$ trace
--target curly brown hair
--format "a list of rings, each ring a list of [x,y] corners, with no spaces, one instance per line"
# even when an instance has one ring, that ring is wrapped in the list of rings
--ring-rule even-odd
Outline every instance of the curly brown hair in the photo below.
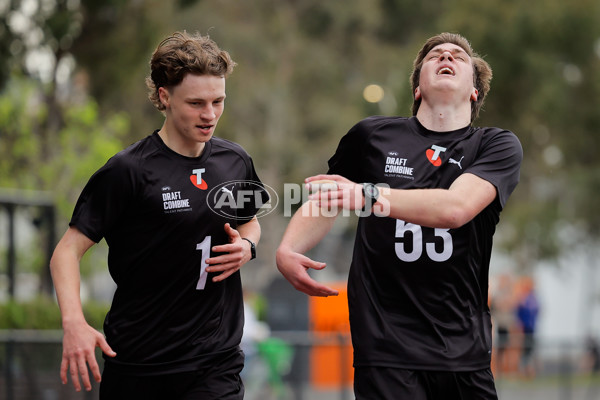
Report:
[[[226,78],[231,74],[236,64],[231,58],[228,52],[220,49],[216,43],[211,39],[198,33],[191,35],[184,31],[174,33],[159,44],[151,57],[150,64],[151,73],[146,78],[146,84],[149,90],[148,96],[150,100],[158,110],[162,111],[166,108],[161,102],[159,96],[159,87],[167,88],[178,85],[187,73],[202,75],[212,75]]]
[[[458,34],[445,32],[429,38],[418,53],[413,63],[413,71],[410,79],[413,95],[420,82],[420,74],[423,61],[426,55],[435,47],[441,44],[448,43],[454,44],[459,46],[471,57],[474,74],[474,86],[478,92],[477,101],[471,103],[471,123],[477,118],[482,107],[486,96],[490,89],[490,82],[492,78],[492,70],[489,64],[483,58],[473,51],[471,46],[467,39]],[[421,103],[421,99],[414,99],[412,107],[413,116],[416,115]]]

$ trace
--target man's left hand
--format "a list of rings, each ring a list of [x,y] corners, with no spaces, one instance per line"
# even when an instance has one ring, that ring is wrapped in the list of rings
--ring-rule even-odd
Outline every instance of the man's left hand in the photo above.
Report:
[[[213,282],[218,282],[227,278],[240,269],[245,263],[251,259],[250,245],[247,241],[242,239],[239,232],[235,229],[231,227],[229,223],[226,223],[224,228],[229,238],[229,244],[213,246],[212,251],[216,253],[224,253],[206,260],[208,267],[206,271],[210,273],[215,272],[223,272],[213,278]]]

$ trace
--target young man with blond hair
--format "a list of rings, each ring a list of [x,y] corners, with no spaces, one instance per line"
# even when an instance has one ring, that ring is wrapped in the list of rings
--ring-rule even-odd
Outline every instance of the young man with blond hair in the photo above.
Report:
[[[266,203],[268,197],[257,176],[250,156],[237,144],[213,136],[225,103],[225,81],[235,65],[228,53],[206,36],[177,32],[160,43],[150,61],[151,74],[147,79],[150,100],[165,116],[163,127],[114,156],[92,176],[80,195],[67,231],[58,244],[51,261],[51,270],[62,315],[64,333],[61,378],[65,384],[69,375],[76,390],[92,390],[88,370],[100,384],[100,399],[221,399],[238,400],[244,397],[244,386],[239,376],[245,359],[240,347],[244,320],[240,267],[255,256],[255,244],[259,241],[261,230],[256,217],[257,205],[247,202],[238,207],[234,205],[225,212],[216,212],[210,198],[219,194],[236,196],[236,190],[247,189],[238,182],[254,182],[255,194]],[[85,322],[79,295],[79,261],[88,249],[104,238],[109,246],[108,267],[117,288],[104,324],[105,337]],[[105,363],[102,375],[94,354],[96,345],[103,350]]]

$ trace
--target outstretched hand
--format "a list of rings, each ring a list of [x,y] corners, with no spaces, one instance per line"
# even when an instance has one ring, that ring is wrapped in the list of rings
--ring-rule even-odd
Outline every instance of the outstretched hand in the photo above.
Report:
[[[218,282],[227,278],[240,269],[245,263],[251,259],[250,245],[247,241],[242,239],[239,232],[228,223],[223,227],[229,238],[229,244],[213,246],[212,251],[216,253],[225,253],[205,260],[208,265],[207,272],[223,272],[213,278],[213,282]]]
[[[301,254],[288,249],[284,249],[280,247],[277,251],[276,256],[277,267],[284,277],[292,284],[294,288],[308,295],[321,297],[338,296],[338,291],[319,283],[310,277],[307,270],[312,269],[321,270],[326,267],[325,263],[315,261]]]

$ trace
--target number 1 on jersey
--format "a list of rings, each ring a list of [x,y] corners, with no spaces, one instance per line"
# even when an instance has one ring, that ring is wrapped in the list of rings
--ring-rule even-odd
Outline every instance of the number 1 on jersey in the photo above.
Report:
[[[196,290],[203,290],[205,287],[208,273],[205,271],[208,266],[206,262],[210,255],[211,243],[211,236],[206,236],[203,241],[197,244],[196,250],[200,250],[202,252],[201,259],[200,275],[199,279],[197,283]]]

